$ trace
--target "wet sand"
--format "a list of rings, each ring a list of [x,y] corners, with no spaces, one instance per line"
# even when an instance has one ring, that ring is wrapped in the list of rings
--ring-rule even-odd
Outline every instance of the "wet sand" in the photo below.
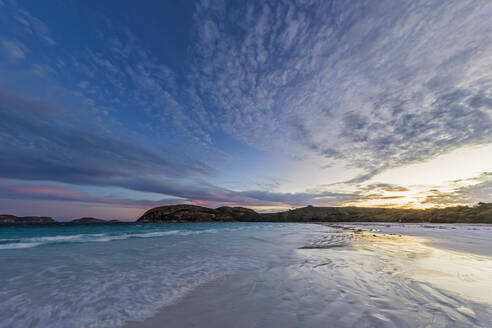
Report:
[[[452,225],[429,227],[417,225],[339,224],[328,227],[320,227],[320,231],[304,245],[292,251],[292,257],[259,270],[230,275],[199,287],[174,304],[163,308],[159,314],[142,322],[131,323],[129,327],[333,327],[492,327],[492,297],[490,291],[492,284],[492,259],[489,239],[492,235],[488,226],[456,226]]]

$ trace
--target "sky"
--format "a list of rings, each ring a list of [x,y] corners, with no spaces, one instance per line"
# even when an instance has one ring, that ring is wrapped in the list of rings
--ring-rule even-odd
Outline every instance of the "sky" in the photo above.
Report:
[[[324,206],[367,206],[428,208],[492,202],[492,15],[492,1],[487,0],[271,1],[119,1],[0,0],[0,212],[18,215],[44,215],[64,219],[90,216],[131,221],[153,206],[183,203],[208,206],[245,206],[260,211],[278,211],[307,205]]]

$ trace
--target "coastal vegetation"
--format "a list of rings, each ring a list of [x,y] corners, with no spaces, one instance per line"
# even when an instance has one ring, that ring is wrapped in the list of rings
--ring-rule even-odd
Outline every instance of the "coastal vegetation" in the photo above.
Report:
[[[418,222],[441,223],[492,223],[492,203],[479,203],[474,207],[460,206],[442,208],[422,209],[375,208],[351,207],[319,207],[309,206],[284,212],[265,214],[261,217],[269,221],[294,222],[314,222],[318,221],[327,222]]]
[[[308,206],[277,213],[258,213],[251,209],[242,207],[231,207],[225,206],[213,209],[201,206],[183,204],[157,207],[151,209],[144,213],[136,222],[143,223],[219,222],[298,222],[302,223],[317,222],[391,222],[414,223],[422,222],[435,223],[487,223],[492,224],[492,203],[479,203],[475,206],[459,206],[442,208],[422,209],[380,208],[348,207],[322,207]],[[0,224],[53,224],[58,222],[49,217],[17,217],[13,215],[0,215]],[[116,220],[105,220],[93,218],[80,218],[64,224],[113,224],[124,223]]]
[[[223,207],[216,209],[212,209],[200,206],[188,205],[173,205],[154,208],[146,212],[137,222],[202,222],[229,221],[252,222],[419,222],[442,223],[492,223],[492,203],[479,203],[474,207],[462,206],[428,209],[369,208],[357,207],[319,207],[309,206],[283,212],[269,213],[257,213],[250,209],[239,207]]]

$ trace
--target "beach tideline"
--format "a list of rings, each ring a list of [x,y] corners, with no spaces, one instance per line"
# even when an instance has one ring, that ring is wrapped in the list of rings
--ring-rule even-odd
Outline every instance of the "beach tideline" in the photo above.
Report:
[[[374,234],[370,232],[364,232],[361,239],[355,242],[353,246],[372,250],[392,257],[393,264],[398,264],[401,271],[413,279],[424,282],[428,282],[435,286],[445,290],[459,294],[463,298],[492,305],[492,294],[489,289],[492,285],[492,257],[444,249],[426,245],[426,238],[422,237],[380,234]]]
[[[410,225],[346,224],[318,231],[311,236],[304,246],[296,250],[291,258],[254,272],[238,273],[219,279],[198,288],[173,305],[165,308],[157,315],[143,322],[133,323],[127,327],[366,327],[489,327],[492,319],[492,300],[489,293],[492,282],[492,257],[483,255],[437,247],[433,244],[444,238],[455,244],[455,248],[468,248],[470,243],[474,243],[481,254],[488,245],[485,239],[478,237],[491,236],[491,228],[487,226],[468,226],[438,225],[433,227],[416,224]],[[467,245],[454,241],[453,236],[461,240],[469,231]],[[427,236],[414,236],[419,233]],[[405,235],[406,231],[414,235]]]
[[[0,235],[0,327],[153,327],[283,327],[489,327],[492,322],[492,301],[489,290],[492,285],[491,225],[447,224],[441,225],[419,224],[355,223],[322,224],[254,223],[197,223],[193,224],[60,225],[3,227]]]

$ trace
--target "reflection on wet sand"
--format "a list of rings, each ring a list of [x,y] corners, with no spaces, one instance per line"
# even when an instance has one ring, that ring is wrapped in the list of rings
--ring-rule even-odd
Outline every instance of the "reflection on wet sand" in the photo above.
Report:
[[[180,302],[166,308],[157,316],[132,327],[161,327],[164,322],[173,327],[266,327],[275,328],[304,327],[317,328],[334,327],[338,328],[359,327],[441,327],[491,327],[492,317],[492,303],[488,292],[492,283],[492,258],[487,256],[435,247],[433,236],[442,236],[443,228],[424,232],[420,226],[402,226],[398,229],[369,225],[363,226],[319,226],[303,246],[295,250],[292,256],[283,256],[262,269],[251,272],[241,272],[199,288],[187,296]],[[467,234],[474,240],[478,240],[469,232],[456,229],[452,233]],[[478,237],[489,236],[490,232],[486,228]],[[448,243],[457,239],[447,234]],[[410,229],[415,236],[404,234]]]
[[[337,290],[341,287],[348,294],[355,295],[359,298],[356,302],[364,303],[369,311],[368,315],[383,321],[415,326],[463,326],[469,325],[486,327],[490,321],[490,312],[492,304],[492,296],[489,291],[492,284],[492,257],[434,247],[431,238],[396,234],[382,233],[380,229],[368,227],[332,226],[333,230],[317,238],[298,250],[308,257],[312,269],[326,277],[337,281]],[[413,325],[408,323],[416,319]],[[379,304],[375,309],[373,304]],[[347,247],[338,248],[342,245]]]
[[[459,294],[463,298],[478,302],[484,302],[492,305],[492,293],[489,292],[492,285],[492,258],[473,254],[432,247],[425,244],[427,240],[422,237],[399,235],[394,235],[365,232],[355,232],[352,246],[356,248],[375,251],[382,256],[388,256],[392,258],[393,263],[397,268],[398,272],[418,281],[427,282],[442,289]]]

